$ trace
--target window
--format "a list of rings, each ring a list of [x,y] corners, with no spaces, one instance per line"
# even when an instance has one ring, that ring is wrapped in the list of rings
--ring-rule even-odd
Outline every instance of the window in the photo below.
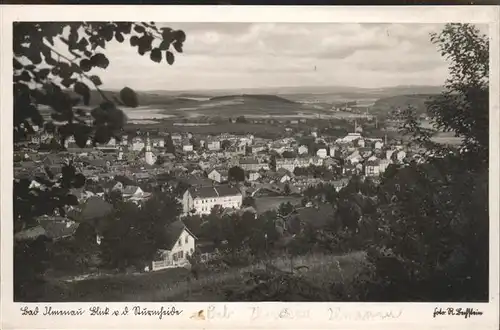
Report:
[[[183,240],[179,239],[178,244],[180,247],[182,245],[182,241]]]
[[[183,251],[180,251],[179,254],[179,258],[183,258]]]
[[[194,249],[192,247],[190,250],[190,254],[193,254],[194,253]]]
[[[185,243],[187,244],[189,240],[189,238],[188,240],[189,236],[186,236],[185,239]]]

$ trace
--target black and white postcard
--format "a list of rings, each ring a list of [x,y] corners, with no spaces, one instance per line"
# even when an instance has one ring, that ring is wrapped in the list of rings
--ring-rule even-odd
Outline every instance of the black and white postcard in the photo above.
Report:
[[[273,7],[57,7],[1,7],[1,110],[2,328],[32,328],[339,328],[463,328],[494,329],[498,324],[498,267],[499,7]]]

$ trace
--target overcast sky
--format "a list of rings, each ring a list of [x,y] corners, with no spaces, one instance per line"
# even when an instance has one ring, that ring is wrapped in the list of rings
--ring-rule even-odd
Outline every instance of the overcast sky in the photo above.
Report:
[[[431,44],[429,34],[441,29],[443,25],[419,24],[327,24],[311,23],[289,24],[205,23],[171,23],[162,25],[185,30],[187,37],[183,54],[177,55],[174,65],[152,62],[148,56],[139,56],[127,41],[122,44],[113,41],[106,48],[106,53],[111,63],[105,71],[99,72],[105,88],[118,89],[126,85],[138,90],[175,90],[241,88],[294,86],[330,86],[379,87],[399,85],[441,85],[447,77],[447,64],[440,56],[435,45]]]

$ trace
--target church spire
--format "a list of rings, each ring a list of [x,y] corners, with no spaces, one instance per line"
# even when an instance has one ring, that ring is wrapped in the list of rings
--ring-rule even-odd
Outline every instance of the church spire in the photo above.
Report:
[[[151,151],[151,147],[149,135],[149,132],[147,132],[146,137],[147,135],[146,140],[146,152]]]
[[[146,144],[145,149],[145,162],[150,165],[153,165],[155,162],[155,158],[151,150],[151,145],[149,137],[149,132],[147,132]]]

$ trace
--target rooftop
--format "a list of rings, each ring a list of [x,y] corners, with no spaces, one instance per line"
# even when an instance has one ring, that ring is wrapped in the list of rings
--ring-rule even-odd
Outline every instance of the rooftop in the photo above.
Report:
[[[208,198],[215,197],[234,196],[241,195],[241,192],[235,187],[230,186],[226,185],[218,185],[220,186],[203,187],[193,188],[189,188],[189,192],[193,198]]]

